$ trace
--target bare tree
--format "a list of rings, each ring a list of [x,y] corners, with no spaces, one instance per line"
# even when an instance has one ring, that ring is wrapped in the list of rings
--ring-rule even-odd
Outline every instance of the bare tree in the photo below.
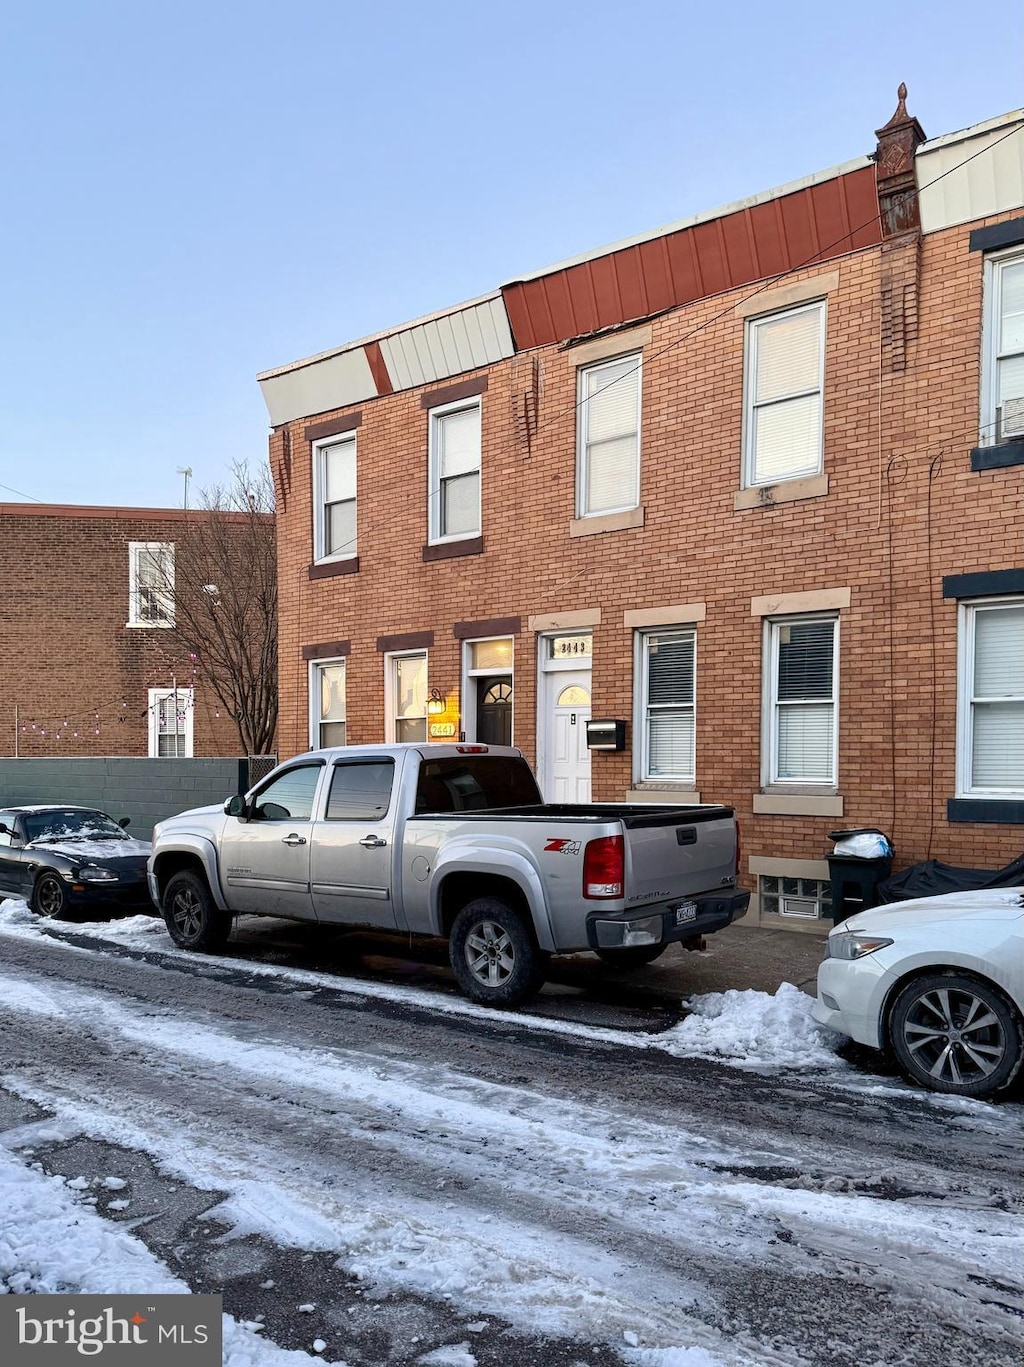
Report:
[[[278,710],[277,667],[277,583],[273,485],[268,468],[251,469],[246,461],[234,462],[229,483],[200,491],[197,509],[186,513],[182,533],[176,537],[173,594],[175,624],[171,633],[185,646],[235,724],[245,754],[267,754],[273,746]]]

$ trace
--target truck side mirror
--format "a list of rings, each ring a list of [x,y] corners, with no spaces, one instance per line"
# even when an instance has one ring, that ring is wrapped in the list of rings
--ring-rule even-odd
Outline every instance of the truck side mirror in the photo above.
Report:
[[[245,814],[246,810],[246,805],[244,796],[240,794],[235,794],[226,800],[223,809],[226,815],[242,818]]]

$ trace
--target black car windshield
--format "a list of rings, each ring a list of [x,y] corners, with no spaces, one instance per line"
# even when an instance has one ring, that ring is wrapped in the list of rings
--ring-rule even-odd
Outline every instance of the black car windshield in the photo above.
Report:
[[[84,809],[56,809],[23,814],[23,823],[27,842],[64,840],[113,839],[126,839],[123,829],[107,815],[99,811]]]

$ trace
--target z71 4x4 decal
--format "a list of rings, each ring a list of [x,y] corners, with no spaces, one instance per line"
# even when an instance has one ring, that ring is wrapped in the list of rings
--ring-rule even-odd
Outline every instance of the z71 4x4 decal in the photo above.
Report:
[[[547,840],[543,851],[574,855],[580,855],[582,841],[576,841],[560,838],[552,838]]]

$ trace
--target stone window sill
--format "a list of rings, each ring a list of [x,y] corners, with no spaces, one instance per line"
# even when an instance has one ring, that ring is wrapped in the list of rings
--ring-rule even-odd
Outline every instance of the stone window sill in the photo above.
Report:
[[[783,792],[773,792],[753,794],[753,811],[755,815],[778,815],[828,817],[844,817],[844,800],[842,795]]]
[[[633,803],[677,803],[683,805],[698,805],[702,802],[700,793],[693,788],[682,785],[658,788],[643,785],[627,790],[626,801]]]
[[[970,453],[972,471],[976,472],[994,469],[1005,468],[1024,464],[1024,440],[1006,442],[996,445],[973,448]]]
[[[427,563],[466,556],[482,554],[484,550],[484,540],[482,536],[454,541],[423,545],[422,550],[422,562]]]
[[[782,481],[768,485],[760,485],[740,490],[734,494],[734,510],[741,511],[773,506],[779,504],[826,496],[829,491],[828,474]]]
[[[575,538],[628,529],[643,528],[645,520],[645,510],[642,506],[617,513],[573,519],[569,525],[569,537]]]
[[[310,581],[338,576],[358,573],[360,568],[358,556],[345,559],[312,563],[308,568],[308,577]]]
[[[1001,799],[958,798],[947,800],[947,820],[951,823],[973,823],[1019,825],[1024,825],[1024,799],[1013,798]]]

